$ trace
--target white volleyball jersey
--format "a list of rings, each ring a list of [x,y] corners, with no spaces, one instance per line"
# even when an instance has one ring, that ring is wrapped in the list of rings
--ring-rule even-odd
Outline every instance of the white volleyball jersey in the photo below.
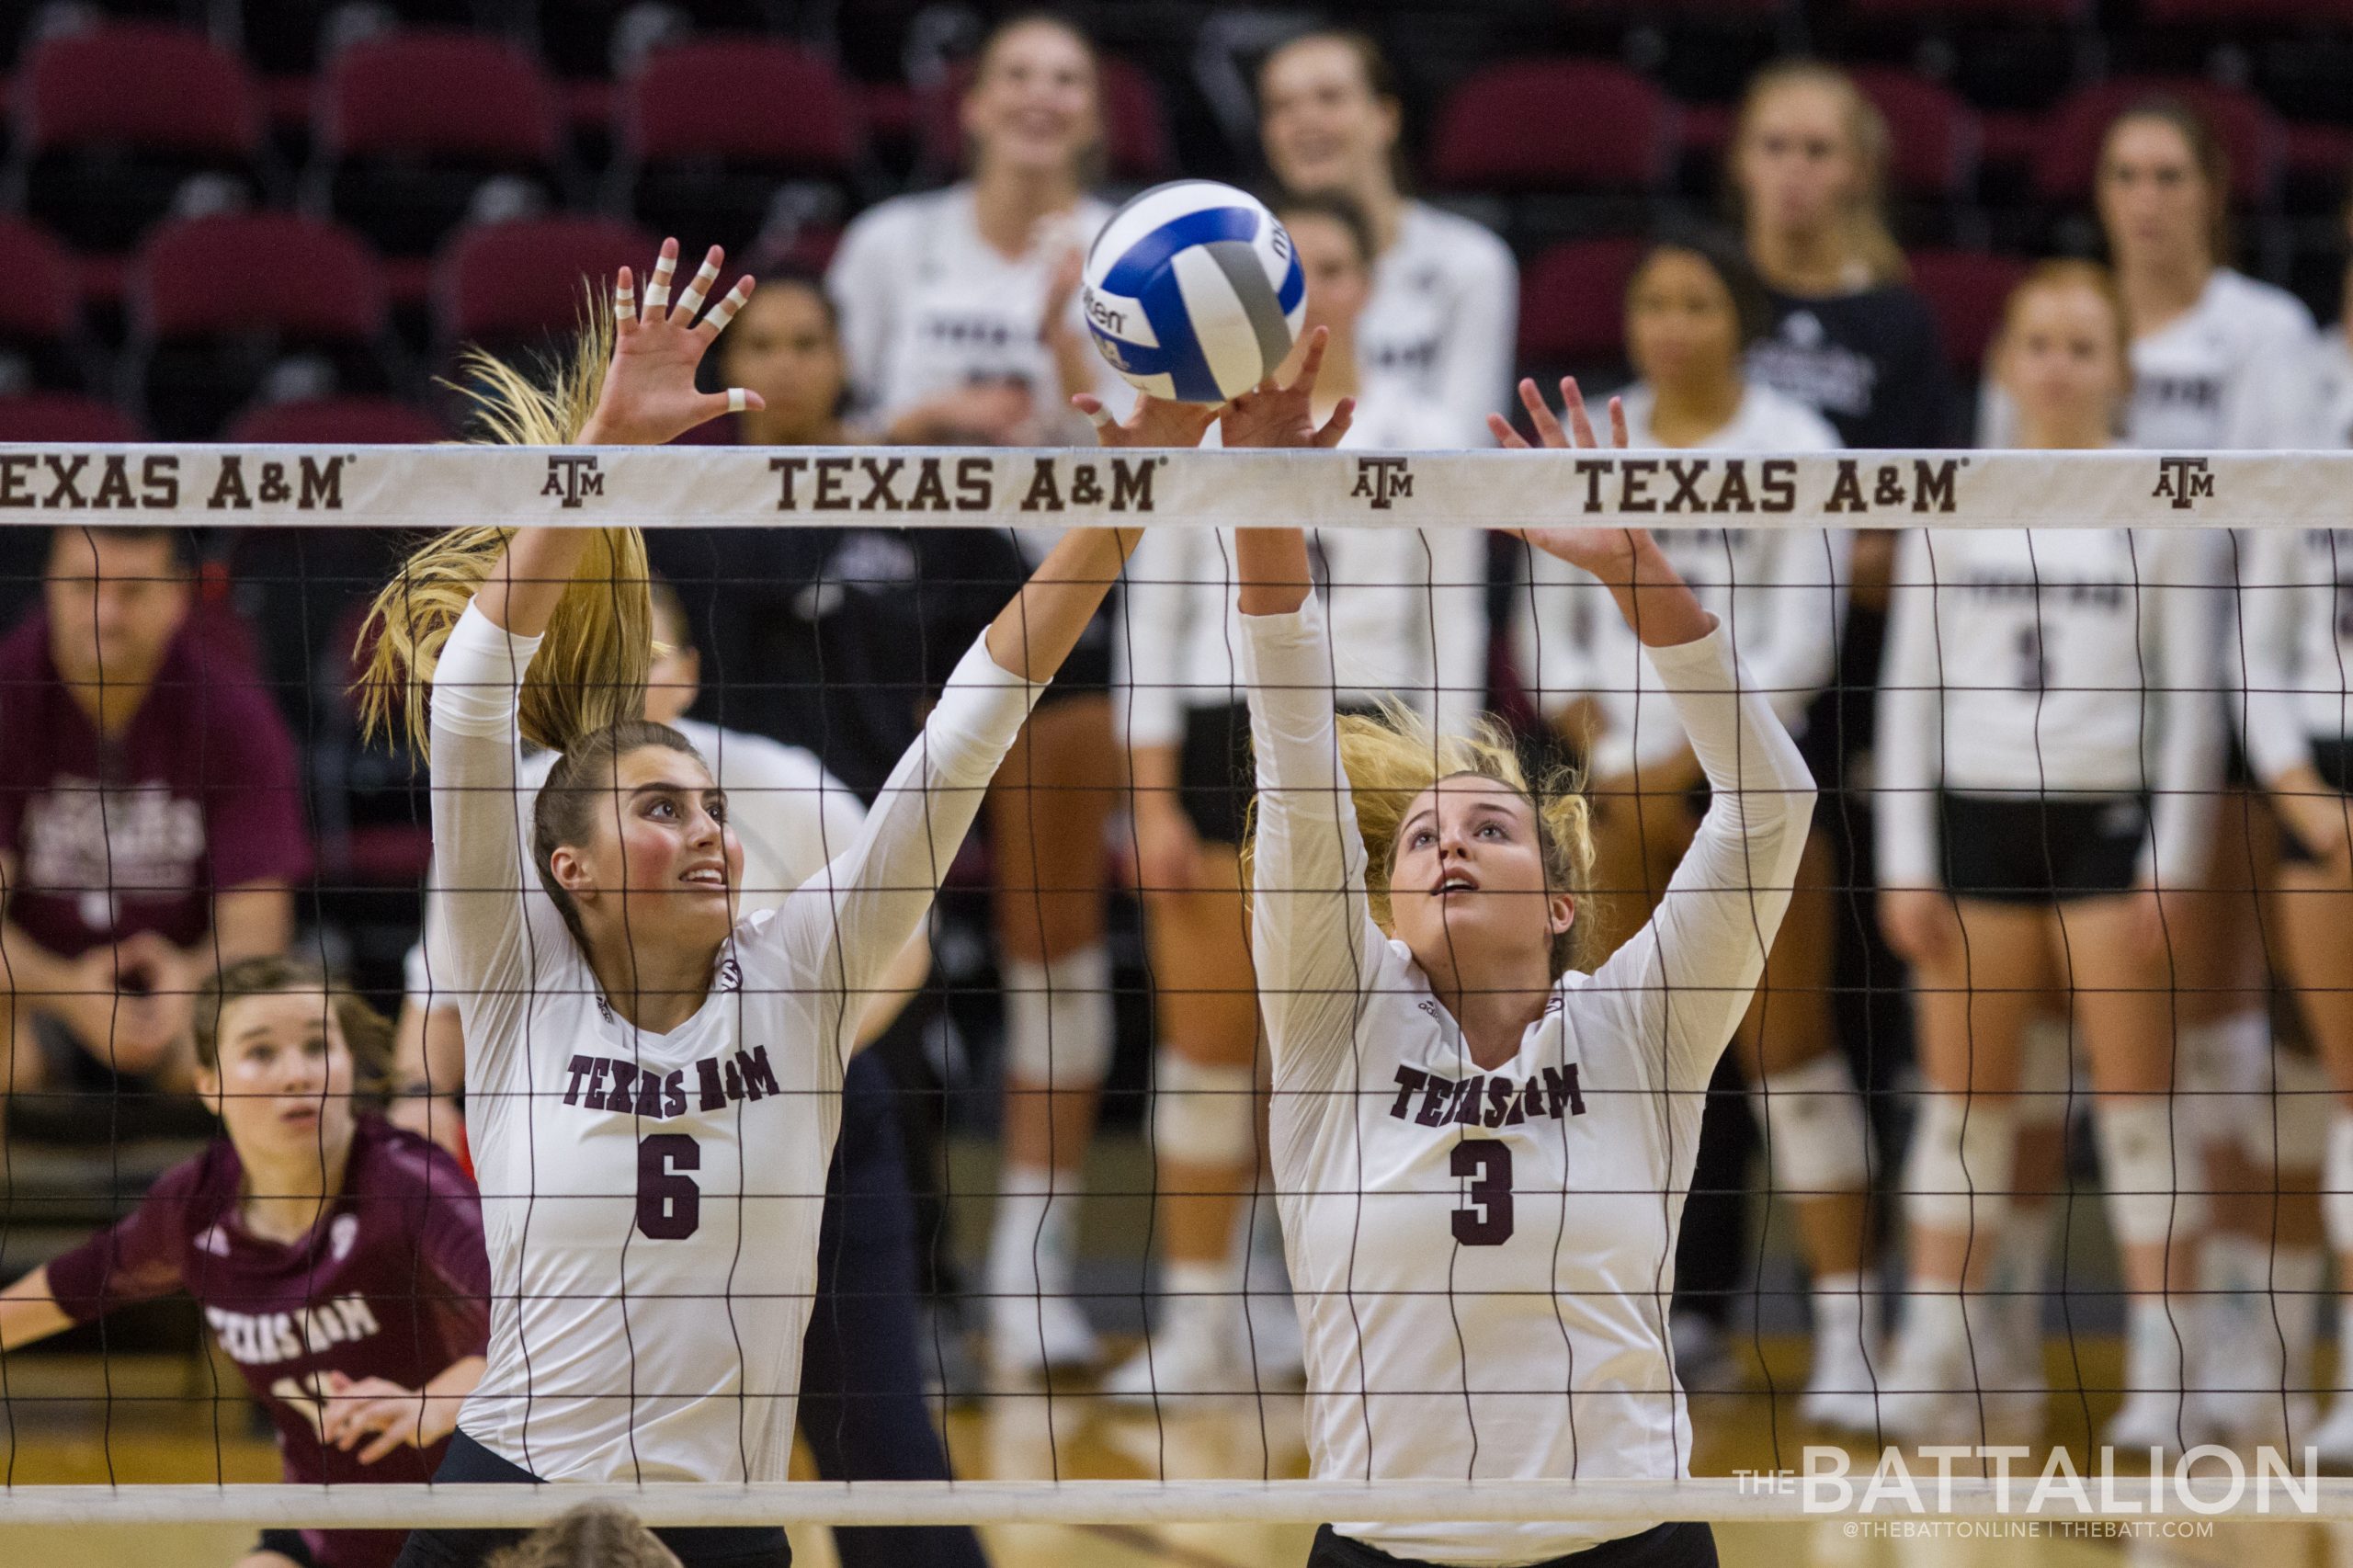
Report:
[[[642,1033],[614,1014],[530,862],[517,772],[516,695],[539,640],[509,637],[472,607],[450,635],[435,678],[432,815],[449,932],[448,961],[466,1034],[467,1126],[476,1163],[494,1290],[487,1370],[460,1418],[469,1436],[542,1478],[562,1481],[778,1481],[787,1477],[801,1347],[816,1277],[816,1242],[845,1069],[865,999],[920,923],[1037,688],[1003,671],[975,644],[854,840],[823,874],[781,903],[737,924],[703,1007],[666,1036]]]
[[[1483,709],[1487,680],[1486,536],[1481,529],[1336,528],[1311,533],[1311,549],[1335,630],[1340,700],[1363,702],[1394,695],[1445,732],[1464,733]],[[1147,528],[1123,575],[1123,623],[1113,650],[1121,742],[1133,748],[1178,745],[1183,739],[1188,709],[1230,706],[1245,699],[1238,661],[1241,642],[1231,529]],[[1431,405],[1391,392],[1364,400],[1342,449],[1411,450],[1431,449],[1444,416]]]
[[[1040,420],[1072,432],[1086,429],[1084,419],[1071,423],[1053,357],[1040,340],[1043,312],[1056,268],[1069,246],[1084,250],[1110,216],[1110,208],[1088,197],[1020,257],[1009,258],[982,237],[971,186],[961,183],[940,190],[892,198],[865,211],[848,226],[827,274],[827,291],[838,312],[854,396],[878,425],[927,397],[977,381],[1014,380],[1031,388]],[[1108,364],[1098,363],[1097,392],[1121,409],[1132,397]],[[1087,334],[1074,291],[1066,323],[1084,343]]]
[[[1324,617],[1313,603],[1297,615],[1246,617],[1259,809],[1254,876],[1254,955],[1273,1068],[1272,1146],[1290,1274],[1306,1342],[1308,1435],[1314,1479],[1348,1483],[1681,1476],[1688,1465],[1691,1429],[1665,1334],[1677,1236],[1709,1079],[1760,977],[1806,838],[1815,792],[1802,759],[1721,635],[1651,653],[1716,791],[1653,922],[1592,974],[1565,974],[1508,1064],[1483,1072],[1408,950],[1374,924],[1365,894],[1366,851],[1337,754]],[[1338,1531],[1401,1557],[1454,1564],[1526,1564],[1643,1529],[1643,1523],[1465,1524],[1434,1519],[1412,1524],[1336,1523]]]
[[[2316,405],[2320,412],[2314,444],[2324,449],[2340,449],[2353,446],[2353,339],[2349,339],[2347,324],[2338,323],[2322,334],[2316,350],[2317,381]]]
[[[2135,338],[2130,354],[2135,386],[2126,419],[2125,444],[2146,450],[2295,449],[2319,442],[2314,364],[2315,327],[2309,311],[2289,292],[2223,267],[2213,272],[2196,304],[2166,326]],[[1996,448],[2016,444],[2017,409],[1989,376],[1981,392],[1979,447]]]
[[[1784,724],[1798,727],[1815,696],[1836,677],[1854,537],[1849,530],[1709,528],[1669,526],[1650,530],[1678,573],[1721,621]],[[1601,721],[1588,762],[1593,776],[1612,778],[1677,755],[1687,743],[1634,636],[1600,583],[1553,557],[1530,550],[1529,583],[1514,592],[1513,634],[1518,667],[1540,711],[1552,718],[1581,699],[1592,699]],[[1733,420],[1705,441],[1661,460],[1663,464],[1704,465],[1709,452],[1782,453],[1836,449],[1837,435],[1819,413],[1752,380]],[[1649,422],[1655,397],[1639,384],[1623,395],[1632,449],[1657,448]],[[1661,494],[1667,494],[1674,477],[1662,468]],[[1718,482],[1711,476],[1700,492],[1712,494]]]
[[[2312,762],[2311,742],[2342,743],[2353,736],[2353,529],[2318,530],[2256,529],[2245,532],[2238,640],[2224,650],[2225,676],[2244,672],[2241,688],[2245,744],[2256,771],[2265,782],[2276,784],[2290,768]]]
[[[2211,798],[2219,782],[2223,738],[2216,660],[2229,596],[2215,560],[2228,538],[2183,530],[2058,529],[1937,529],[1907,535],[1898,552],[1879,702],[1876,791],[1881,885],[1931,888],[1940,883],[1937,791],[2021,798],[2152,794],[2151,839],[2141,869],[2182,887],[2200,872]]]
[[[1474,222],[1418,201],[1405,203],[1395,241],[1375,262],[1372,290],[1355,328],[1369,398],[1388,381],[1439,412],[1443,425],[1417,445],[1427,449],[1482,448],[1492,444],[1483,421],[1489,413],[1508,409],[1517,346],[1518,273],[1511,250],[1494,233]]]

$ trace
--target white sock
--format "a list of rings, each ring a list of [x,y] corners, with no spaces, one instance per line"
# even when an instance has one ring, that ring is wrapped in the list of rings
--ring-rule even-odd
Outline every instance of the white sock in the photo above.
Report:
[[[2057,1203],[2049,1200],[2013,1204],[1999,1236],[1986,1287],[1992,1321],[2016,1341],[2013,1349],[2039,1348],[2042,1335],[2042,1315],[2052,1235],[2057,1218]]]
[[[1961,1293],[1950,1282],[1938,1281],[1924,1288],[1916,1284],[1906,1301],[1898,1371],[1888,1391],[1896,1392],[1917,1392],[1925,1388],[1941,1388],[1952,1377],[1967,1378],[1969,1366],[1969,1329]]]
[[[2165,1298],[2134,1297],[2129,1304],[2124,1393],[2128,1399],[2142,1392],[2177,1395],[2185,1389],[2184,1360],[2188,1349],[2185,1342],[2195,1337],[2195,1317],[2177,1324]]]
[[[1818,1346],[1836,1347],[1841,1353],[1850,1354],[1872,1345],[1876,1337],[1878,1312],[1876,1295],[1867,1292],[1863,1275],[1855,1272],[1816,1278],[1812,1288],[1811,1303],[1814,1342]]]
[[[1002,1173],[986,1268],[986,1288],[995,1299],[1067,1294],[1074,1267],[1076,1219],[1083,1192],[1083,1173],[1007,1165]]]
[[[1244,1275],[1240,1260],[1230,1253],[1227,1257],[1212,1261],[1169,1261],[1163,1265],[1161,1274],[1162,1333],[1173,1332],[1180,1324],[1211,1325],[1232,1323],[1238,1324]]]
[[[2321,1295],[2326,1264],[2324,1250],[2316,1246],[2283,1247],[2274,1255],[2271,1281],[2277,1328],[2284,1346],[2285,1387],[2291,1394],[2306,1392],[2316,1388],[2314,1363]]]

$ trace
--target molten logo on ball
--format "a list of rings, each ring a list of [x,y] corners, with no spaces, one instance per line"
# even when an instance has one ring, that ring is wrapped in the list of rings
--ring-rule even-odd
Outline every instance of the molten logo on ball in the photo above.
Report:
[[[1145,190],[1120,209],[1097,236],[1086,262],[1082,306],[1097,347],[1126,380],[1149,394],[1176,401],[1218,403],[1249,390],[1280,363],[1296,340],[1304,314],[1305,282],[1288,233],[1265,206],[1245,192],[1213,181],[1178,181]]]

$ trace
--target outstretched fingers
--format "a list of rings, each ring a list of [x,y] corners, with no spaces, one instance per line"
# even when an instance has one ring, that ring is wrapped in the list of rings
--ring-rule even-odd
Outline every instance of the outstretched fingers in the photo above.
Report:
[[[632,333],[638,325],[638,308],[632,269],[624,265],[619,269],[614,292],[614,313],[617,333],[624,336]]]
[[[1563,403],[1577,446],[1581,448],[1595,448],[1598,443],[1580,387],[1574,377],[1563,377],[1561,385]]]
[[[1353,422],[1356,402],[1353,396],[1342,399],[1322,428],[1316,431],[1313,438],[1313,444],[1319,449],[1336,449],[1345,437]]]
[[[1547,448],[1563,448],[1570,444],[1559,422],[1532,379],[1523,379],[1519,384],[1521,401],[1529,416],[1540,444]]]
[[[1487,427],[1500,448],[1510,449],[1529,449],[1529,444],[1504,416],[1491,412],[1486,417]]]
[[[1608,409],[1612,436],[1612,444],[1615,449],[1622,449],[1631,447],[1630,428],[1622,399],[1613,395],[1609,403]]]
[[[724,330],[751,297],[755,288],[755,279],[748,274],[739,279],[733,289],[717,302],[704,318],[698,330],[707,335],[707,339],[714,338]]]
[[[682,326],[692,324],[717,281],[725,254],[721,247],[714,245],[708,252],[699,270],[677,298],[672,317],[674,323]]]
[[[1309,335],[1299,370],[1288,386],[1281,390],[1312,393],[1321,369],[1328,344],[1329,329],[1319,325]]]

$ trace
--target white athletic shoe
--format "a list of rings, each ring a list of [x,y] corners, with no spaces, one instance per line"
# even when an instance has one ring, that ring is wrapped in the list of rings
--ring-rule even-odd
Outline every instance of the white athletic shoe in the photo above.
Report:
[[[998,1386],[1017,1386],[1040,1381],[1053,1371],[1093,1367],[1101,1356],[1098,1339],[1079,1303],[1069,1296],[1051,1295],[1037,1297],[999,1297],[990,1302],[988,1345],[990,1370]]]
[[[2318,1449],[2319,1462],[2324,1469],[2339,1472],[2353,1471],[2353,1393],[2340,1391],[2333,1397],[2326,1418],[2302,1434],[2303,1442]]]
[[[1881,1426],[1879,1377],[1861,1336],[1847,1324],[1837,1332],[1815,1334],[1809,1381],[1798,1402],[1798,1414],[1802,1421],[1836,1431],[1864,1436],[1875,1436]]]
[[[1149,1407],[1169,1397],[1248,1394],[1260,1387],[1255,1369],[1245,1361],[1242,1318],[1230,1301],[1167,1301],[1161,1324],[1128,1359],[1104,1378],[1100,1391],[1103,1396],[1118,1403]]]
[[[1893,1351],[1880,1369],[1875,1415],[1879,1428],[1889,1441],[1919,1445],[1937,1443],[1972,1443],[1978,1441],[1980,1425],[1965,1342],[1932,1340],[1917,1324],[1909,1324],[1896,1336]]]
[[[2040,1338],[1989,1335],[1978,1341],[1984,1422],[1995,1442],[2032,1442],[2040,1437],[2044,1426],[2049,1391]]]

